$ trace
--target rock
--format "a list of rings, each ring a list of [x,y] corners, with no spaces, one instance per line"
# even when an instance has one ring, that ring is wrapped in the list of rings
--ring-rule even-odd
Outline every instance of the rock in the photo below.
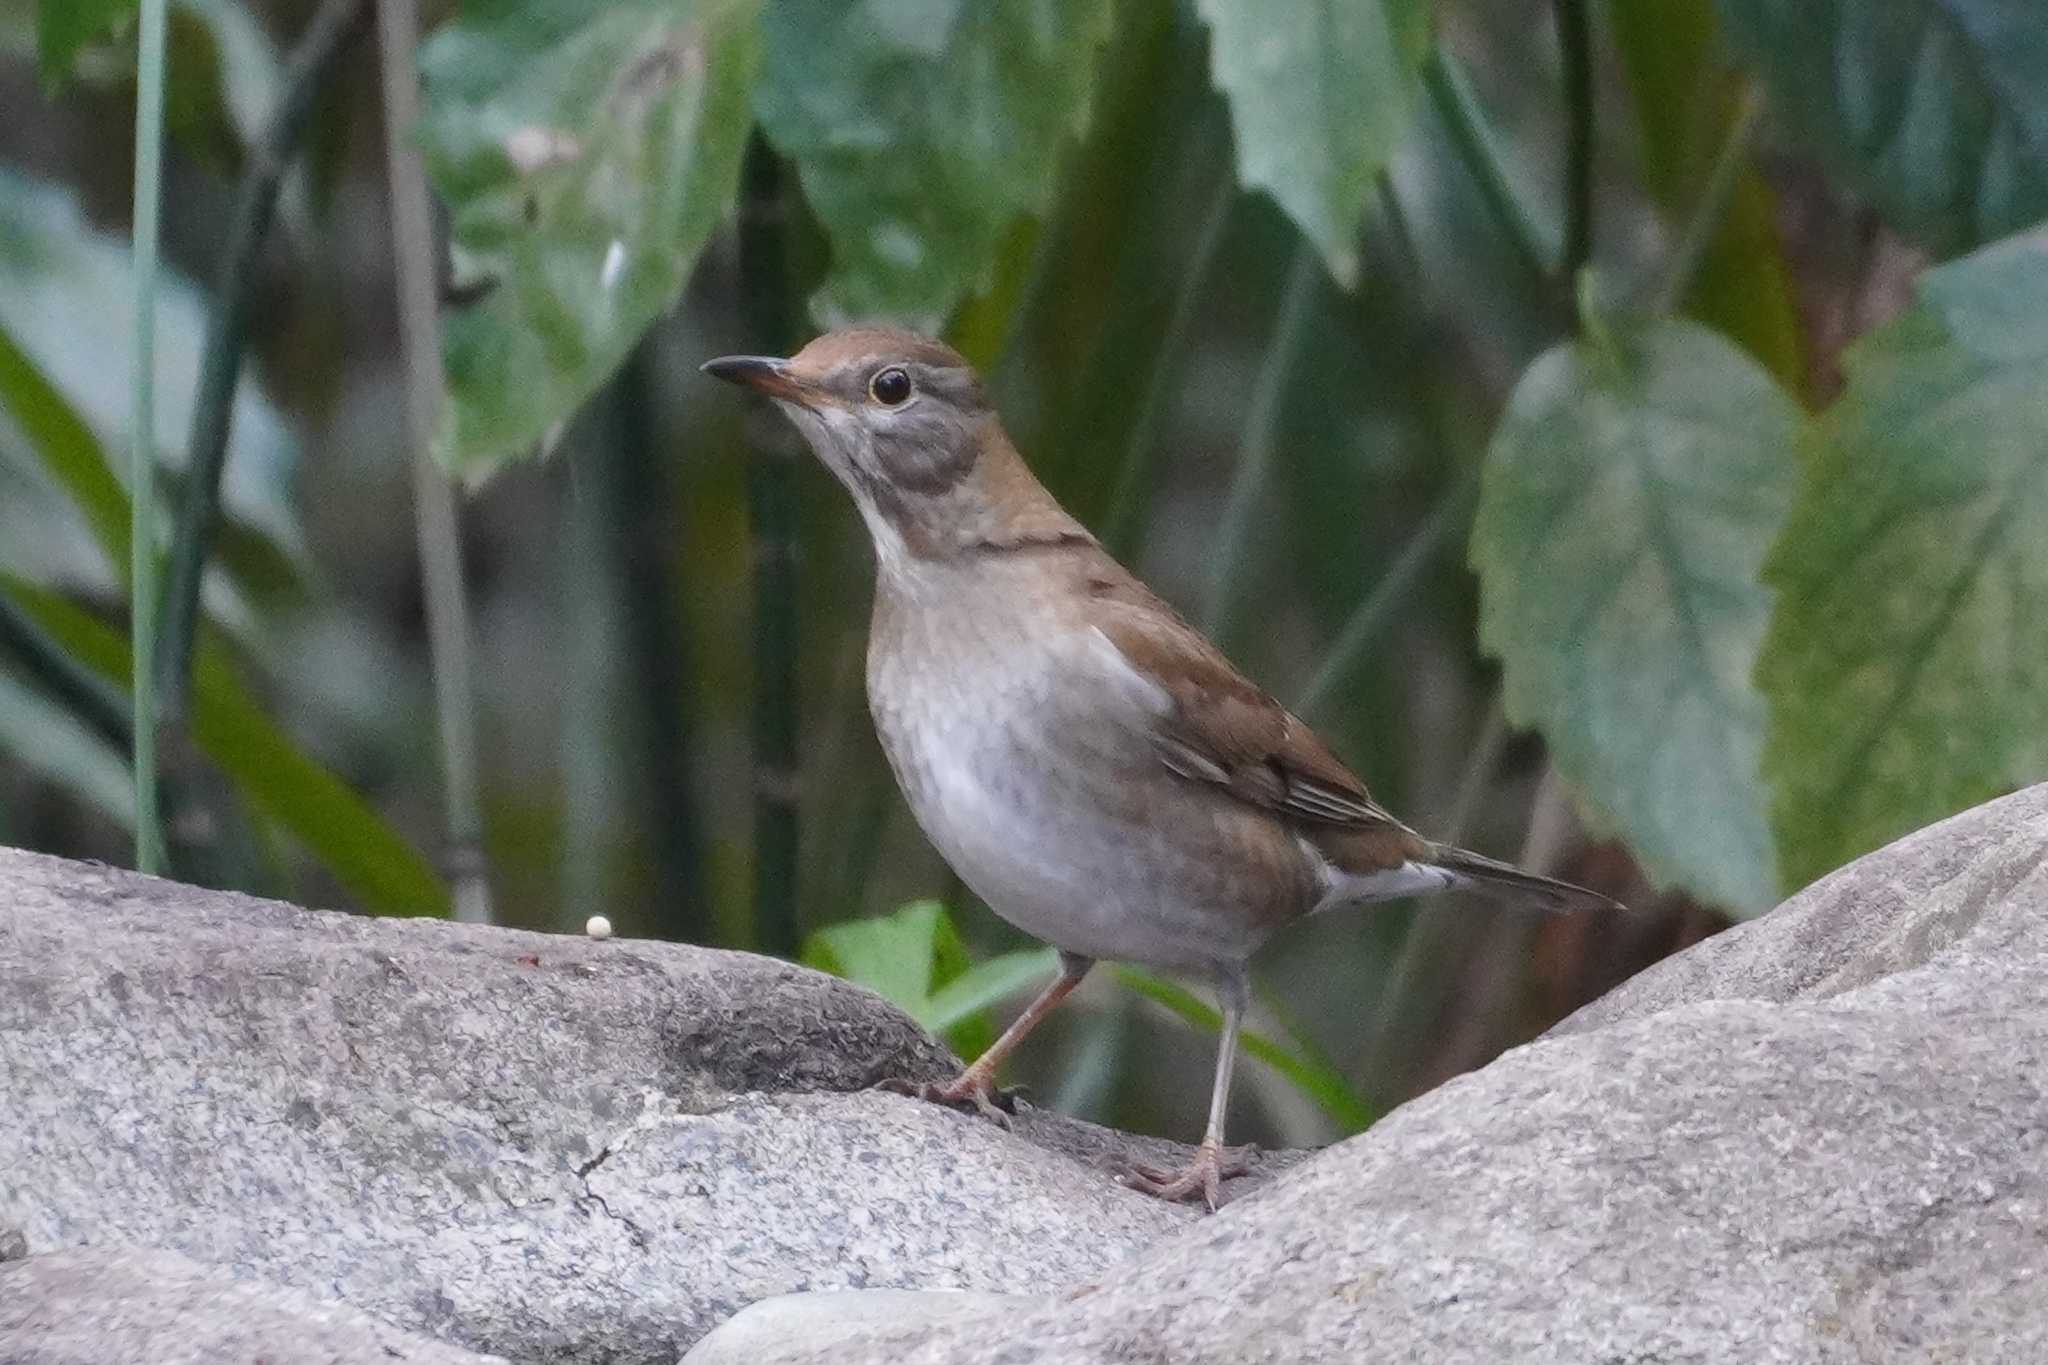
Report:
[[[874,1286],[1047,1293],[1096,1276],[1197,1215],[1121,1189],[1106,1172],[1129,1160],[1178,1160],[1184,1150],[1026,1111],[1010,1134],[981,1119],[861,1088],[885,1076],[945,1077],[954,1060],[874,994],[793,965],[741,953],[316,912],[0,849],[0,1226],[19,1228],[31,1253],[120,1241],[176,1251],[239,1276],[297,1287],[447,1343],[524,1359],[666,1361],[745,1305],[783,1292]]]
[[[2040,1362],[2048,1352],[2048,1146],[2048,785],[1982,807],[1864,859],[1723,942],[1713,940],[1582,1015],[1568,1028],[1443,1087],[1076,1292],[1007,1313],[1000,1332],[958,1321],[908,1329],[871,1348],[854,1343],[763,1351],[759,1365],[1043,1362],[1450,1361]]]
[[[1036,1307],[1038,1301],[1021,1296],[924,1290],[875,1289],[800,1293],[774,1297],[751,1304],[700,1341],[685,1357],[686,1365],[757,1365],[793,1351],[833,1354],[857,1349],[871,1356],[907,1335],[913,1336],[938,1323],[973,1322],[998,1335],[1009,1315]]]
[[[1924,829],[1813,884],[1765,917],[1742,924],[1650,968],[1556,1026],[1553,1036],[1595,1028],[1687,1003],[1733,999],[1779,1002],[1825,999],[1933,961],[1990,915],[2003,915],[2016,933],[2030,928],[2011,900],[2016,886],[2037,874],[2048,843],[2042,824],[2048,808],[2048,784],[1979,807]]]
[[[246,1282],[169,1252],[113,1247],[49,1253],[0,1267],[0,1359],[12,1365],[98,1365],[147,1361],[155,1365],[218,1365],[222,1362],[262,1362],[266,1365],[507,1365],[502,1357],[476,1354],[398,1330],[360,1311],[275,1285]]]

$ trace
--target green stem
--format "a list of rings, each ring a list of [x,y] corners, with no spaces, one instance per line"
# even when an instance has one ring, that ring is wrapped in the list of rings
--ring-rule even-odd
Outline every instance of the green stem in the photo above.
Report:
[[[1724,221],[1760,121],[1763,103],[1755,86],[1747,87],[1711,167],[1708,179],[1651,297],[1652,311],[1660,315],[1675,310],[1687,294],[1700,265]]]
[[[326,0],[312,18],[281,72],[279,100],[252,146],[240,184],[218,272],[191,421],[184,494],[180,503],[162,609],[160,667],[164,724],[181,727],[189,699],[192,659],[204,565],[219,510],[219,494],[257,273],[257,261],[272,220],[281,182],[331,63],[367,13],[365,0]]]
[[[1474,465],[1413,534],[1371,590],[1350,615],[1320,665],[1302,692],[1296,709],[1304,713],[1313,714],[1355,668],[1392,621],[1418,575],[1426,568],[1452,533],[1468,523],[1478,487],[1478,468]]]
[[[1539,228],[1511,181],[1495,147],[1486,116],[1467,75],[1456,59],[1439,43],[1423,67],[1425,90],[1491,215],[1503,231],[1520,264],[1534,279],[1548,279],[1556,251]]]
[[[1203,624],[1206,634],[1225,646],[1235,607],[1243,595],[1238,590],[1260,497],[1264,491],[1277,434],[1286,384],[1305,333],[1322,266],[1313,247],[1303,240],[1296,248],[1273,332],[1251,392],[1237,466],[1229,489],[1218,535]]]
[[[797,559],[797,439],[784,420],[763,410],[750,413],[752,457],[749,464],[747,495],[753,547],[754,669],[753,715],[754,921],[759,949],[791,958],[800,950],[797,871],[799,825],[797,740],[799,731]],[[789,347],[794,309],[788,282],[787,213],[780,163],[758,130],[747,154],[739,229],[740,288],[748,311],[752,344],[779,355]]]
[[[1565,178],[1565,231],[1559,272],[1567,298],[1573,296],[1578,275],[1591,262],[1593,243],[1593,158],[1595,143],[1595,110],[1592,79],[1590,23],[1585,0],[1554,0],[1554,15],[1561,52],[1568,132]]]
[[[401,347],[406,378],[405,408],[412,453],[415,512],[444,777],[447,826],[445,864],[453,884],[456,919],[487,923],[491,917],[476,750],[469,613],[460,557],[458,520],[453,483],[435,464],[432,450],[445,400],[445,380],[439,346],[436,243],[423,166],[411,133],[418,119],[417,20],[413,0],[377,0],[382,86]]]
[[[157,788],[156,623],[159,567],[155,550],[155,401],[154,388],[155,300],[161,202],[167,0],[141,0],[133,212],[134,258],[133,410],[131,416],[131,528],[132,742],[136,796],[137,869],[153,874],[163,866],[164,852]]]
[[[1238,191],[1234,168],[1226,161],[1197,235],[1193,249],[1182,270],[1180,282],[1125,449],[1103,527],[1102,539],[1112,552],[1128,561],[1134,559],[1142,545],[1145,484],[1171,380],[1178,371],[1177,362],[1184,353],[1201,293],[1223,238]]]

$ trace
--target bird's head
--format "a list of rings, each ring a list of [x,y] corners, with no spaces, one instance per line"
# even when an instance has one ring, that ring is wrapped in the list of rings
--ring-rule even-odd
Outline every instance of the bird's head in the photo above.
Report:
[[[997,534],[1009,523],[1045,521],[1047,506],[1070,526],[1009,445],[973,367],[953,349],[934,340],[894,329],[864,328],[829,332],[813,340],[793,357],[729,356],[707,361],[701,369],[716,377],[752,388],[775,400],[859,505],[885,565],[900,551],[923,559],[939,556]]]

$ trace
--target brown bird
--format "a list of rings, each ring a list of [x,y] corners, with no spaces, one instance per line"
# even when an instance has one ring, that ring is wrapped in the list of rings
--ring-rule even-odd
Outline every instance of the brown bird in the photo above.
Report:
[[[902,793],[932,844],[997,915],[1060,950],[1061,976],[952,1084],[919,1088],[926,1098],[996,1111],[995,1073],[1005,1057],[1101,958],[1207,975],[1217,985],[1223,1025],[1207,1129],[1194,1160],[1181,1171],[1134,1168],[1125,1183],[1170,1200],[1199,1194],[1213,1210],[1221,1180],[1243,1168],[1221,1145],[1252,954],[1281,927],[1323,909],[1463,886],[1506,893],[1554,910],[1614,904],[1601,895],[1423,838],[1381,807],[1322,741],[1113,558],[1038,482],[1011,443],[972,368],[948,346],[903,331],[864,328],[821,335],[791,359],[732,355],[702,369],[772,397],[852,496],[872,537],[878,568],[866,670],[871,716]]]

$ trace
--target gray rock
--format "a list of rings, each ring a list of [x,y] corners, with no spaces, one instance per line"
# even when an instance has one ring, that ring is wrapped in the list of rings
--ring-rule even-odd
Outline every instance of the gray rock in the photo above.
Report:
[[[1009,1314],[1001,1327],[943,1322],[880,1344],[763,1352],[760,1365],[809,1363],[1248,1362],[2041,1362],[2048,1351],[2048,1102],[2041,1059],[2048,1050],[2048,785],[1982,807],[1861,861],[1723,944],[1709,943],[1552,1036],[1425,1096],[1211,1219],[1185,1229],[1081,1291]]]
[[[502,1357],[476,1354],[398,1330],[360,1311],[279,1286],[242,1281],[173,1253],[134,1248],[108,1247],[43,1254],[0,1267],[0,1360],[12,1365],[106,1365],[147,1361],[154,1365],[220,1365],[224,1362],[263,1362],[267,1365],[506,1365]]]
[[[875,1289],[800,1293],[769,1298],[748,1306],[697,1343],[685,1357],[685,1365],[761,1365],[795,1352],[841,1353],[859,1351],[870,1357],[942,1323],[977,1323],[983,1331],[999,1334],[1009,1317],[1038,1307],[1036,1300],[1019,1296],[933,1290]]]
[[[1777,1002],[1825,999],[1935,960],[1992,914],[2029,918],[2012,902],[2016,889],[2036,875],[2048,843],[2042,824],[2048,808],[2048,784],[1998,800],[1925,828],[1813,884],[1767,915],[1726,931],[1639,974],[1554,1028],[1553,1036],[1588,1030],[1687,1003],[1735,999]]]
[[[801,968],[746,954],[313,912],[0,849],[0,1225],[20,1228],[32,1253],[118,1241],[168,1249],[244,1277],[292,1285],[442,1341],[523,1358],[665,1361],[749,1302],[790,1291],[878,1286],[1046,1293],[1098,1275],[1196,1215],[1123,1190],[1106,1172],[1131,1159],[1175,1158],[1171,1145],[1136,1141],[1028,1111],[1013,1132],[920,1102],[856,1090],[886,1076],[941,1077],[956,1063],[905,1018],[871,993]]]

